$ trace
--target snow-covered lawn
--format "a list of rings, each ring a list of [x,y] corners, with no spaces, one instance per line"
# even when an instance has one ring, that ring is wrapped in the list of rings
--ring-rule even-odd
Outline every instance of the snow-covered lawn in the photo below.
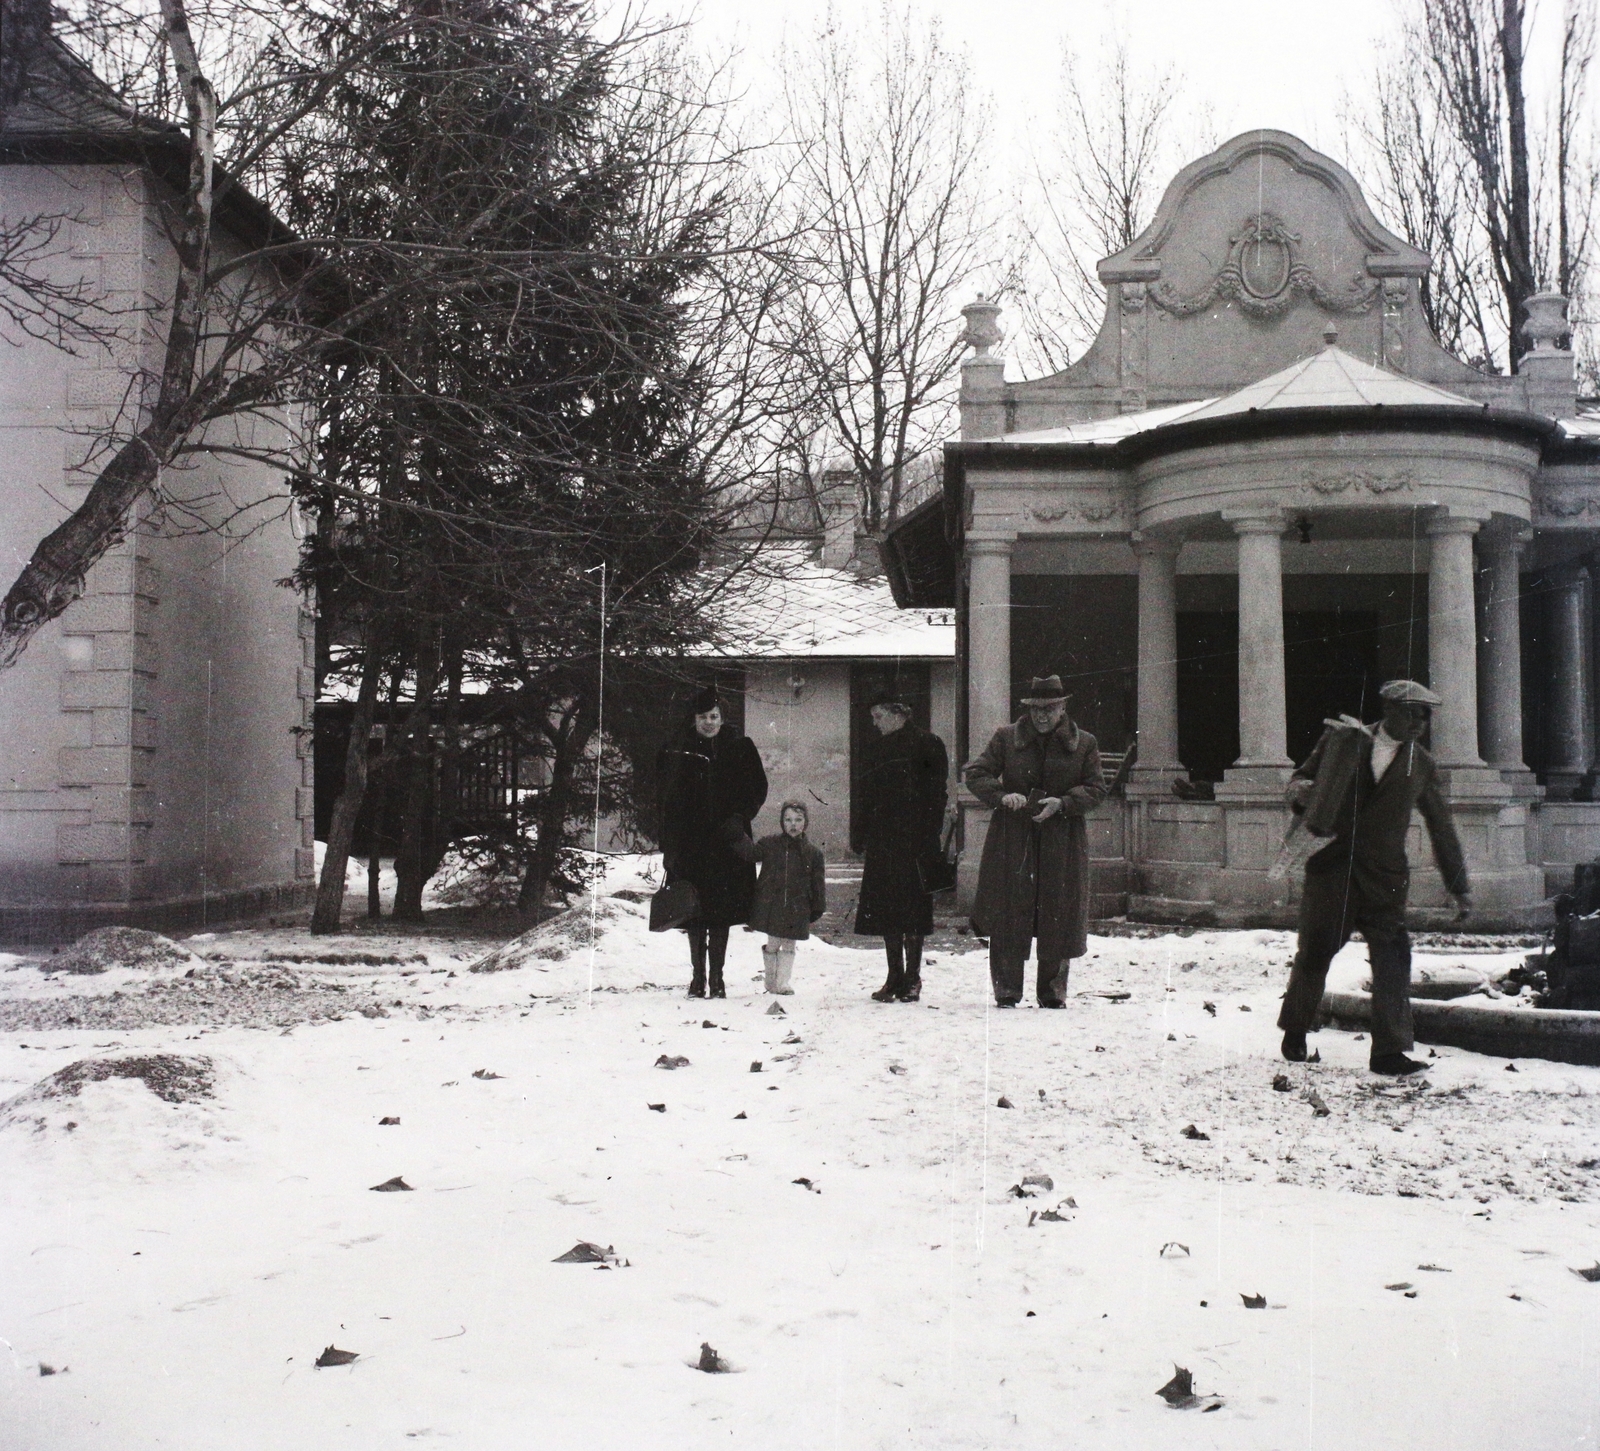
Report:
[[[1276,1060],[1273,1021],[1290,939],[1273,931],[1094,940],[1066,1012],[992,1010],[982,953],[934,954],[922,1005],[874,1005],[878,957],[812,942],[802,947],[785,1016],[768,1015],[756,938],[735,932],[727,1001],[688,1002],[682,935],[649,936],[640,903],[604,898],[591,955],[585,909],[539,934],[504,972],[471,974],[483,944],[399,933],[315,939],[286,929],[188,938],[197,967],[66,980],[0,957],[0,1336],[0,1446],[19,1451],[329,1451],[437,1443],[482,1451],[729,1448],[1513,1448],[1593,1447],[1600,1436],[1600,1287],[1573,1272],[1600,1259],[1600,1070],[1441,1051],[1422,1085],[1366,1075],[1366,1043],[1330,1030],[1313,1039],[1324,1062],[1293,1070]],[[31,1088],[71,1062],[161,1053],[209,1060],[212,1089],[169,1104],[136,1079],[112,1078],[52,1097]],[[1174,1410],[1155,1394],[1180,1365],[1192,1371],[1197,1405]],[[553,1262],[579,1240],[615,1248],[614,1265]],[[327,1345],[358,1353],[348,1366],[313,1368]],[[1009,1192],[1030,1173],[1054,1180],[1037,1198]],[[735,1373],[694,1369],[707,1342]],[[1351,984],[1363,967],[1356,947],[1335,968]],[[413,1192],[370,1192],[399,1175]]]

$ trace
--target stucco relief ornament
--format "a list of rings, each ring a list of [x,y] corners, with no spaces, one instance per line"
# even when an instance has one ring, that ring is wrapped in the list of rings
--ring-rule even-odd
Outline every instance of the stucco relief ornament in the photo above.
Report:
[[[1364,492],[1377,497],[1410,489],[1416,484],[1413,473],[1380,474],[1358,471],[1336,475],[1306,475],[1303,480],[1303,486],[1322,497],[1331,497],[1353,491]]]
[[[1587,512],[1600,514],[1600,499],[1587,495],[1563,495],[1561,496],[1545,496],[1540,503],[1540,511],[1550,517],[1565,519],[1577,518]]]
[[[1240,232],[1230,238],[1230,253],[1226,263],[1207,287],[1189,296],[1180,295],[1168,282],[1158,282],[1149,292],[1150,301],[1175,316],[1187,316],[1206,310],[1220,298],[1234,302],[1245,315],[1260,319],[1280,316],[1303,296],[1330,314],[1365,313],[1382,290],[1380,281],[1365,282],[1359,273],[1350,288],[1339,290],[1325,286],[1297,254],[1301,238],[1272,213],[1261,212],[1248,219]]]
[[[1119,516],[1122,507],[1116,500],[1099,502],[1089,502],[1057,506],[1037,505],[1031,507],[1029,513],[1036,522],[1052,524],[1068,519],[1074,519],[1091,524],[1103,523]]]

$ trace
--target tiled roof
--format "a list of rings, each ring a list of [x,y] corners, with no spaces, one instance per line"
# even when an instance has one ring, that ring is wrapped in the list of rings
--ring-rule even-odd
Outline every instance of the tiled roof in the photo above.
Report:
[[[863,581],[850,571],[827,568],[797,549],[769,549],[737,580],[720,612],[724,638],[715,654],[740,659],[812,657],[859,658],[911,657],[954,658],[954,617],[951,611],[900,608],[894,603],[888,583],[883,577]]]

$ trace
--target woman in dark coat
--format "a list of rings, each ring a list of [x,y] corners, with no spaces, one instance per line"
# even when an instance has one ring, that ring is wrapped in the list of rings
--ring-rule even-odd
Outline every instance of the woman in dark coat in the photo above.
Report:
[[[940,834],[947,796],[948,756],[941,738],[913,724],[909,707],[891,695],[880,696],[871,707],[873,723],[880,734],[864,750],[860,781],[859,841],[851,844],[865,859],[855,932],[884,937],[888,971],[884,986],[870,996],[877,1002],[914,1002],[920,999],[923,937],[932,929],[932,895],[925,885],[925,871],[940,855]]]
[[[1102,801],[1106,793],[1096,739],[1066,717],[1067,698],[1058,676],[1033,679],[1024,717],[996,732],[984,751],[966,769],[966,785],[981,802],[995,809],[983,847],[972,917],[973,930],[990,938],[991,978],[998,1005],[1014,1007],[1023,994],[1024,968],[1033,939],[1037,939],[1037,992],[1040,1007],[1063,1008],[1070,959],[1085,954],[1089,900],[1089,861],[1084,814]]]
[[[684,924],[689,940],[692,974],[689,997],[702,997],[709,996],[725,998],[724,965],[730,926],[747,921],[756,878],[750,834],[752,822],[766,800],[768,782],[754,743],[723,722],[720,702],[713,687],[695,697],[693,721],[676,742],[662,750],[657,759],[663,863],[668,883],[686,879],[694,884],[700,905],[697,915]]]

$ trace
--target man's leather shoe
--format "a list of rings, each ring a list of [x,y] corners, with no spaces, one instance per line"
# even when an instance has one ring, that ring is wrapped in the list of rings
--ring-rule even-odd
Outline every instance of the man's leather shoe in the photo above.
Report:
[[[1307,1050],[1306,1035],[1302,1032],[1285,1031],[1281,1047],[1282,1057],[1289,1062],[1300,1063],[1307,1061]]]
[[[1427,1067],[1426,1063],[1412,1059],[1401,1053],[1393,1053],[1372,1058],[1370,1064],[1371,1072],[1395,1076],[1402,1076],[1424,1071]]]

